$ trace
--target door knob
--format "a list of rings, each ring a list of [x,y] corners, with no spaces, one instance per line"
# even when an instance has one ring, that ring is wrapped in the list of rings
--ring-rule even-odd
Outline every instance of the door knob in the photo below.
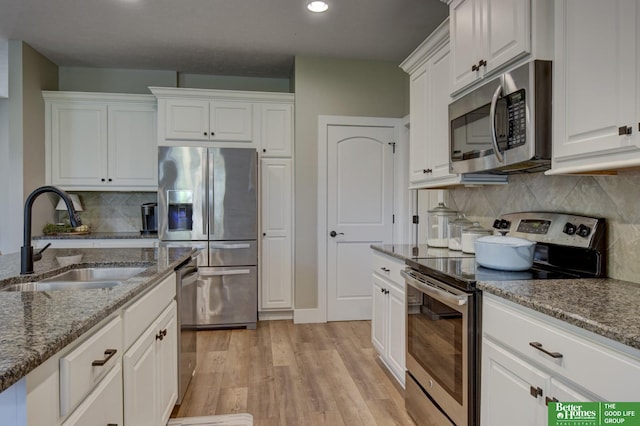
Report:
[[[334,238],[338,235],[344,235],[344,233],[338,233],[334,230],[333,229],[330,233],[330,235],[333,239]]]

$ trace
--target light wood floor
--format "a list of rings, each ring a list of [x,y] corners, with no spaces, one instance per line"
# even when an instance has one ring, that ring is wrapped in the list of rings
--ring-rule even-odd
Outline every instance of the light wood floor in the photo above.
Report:
[[[252,413],[255,425],[332,425],[415,425],[404,410],[403,391],[386,372],[371,344],[370,321],[335,322],[324,324],[294,324],[290,321],[261,321],[256,330],[222,330],[198,332],[198,363],[194,377],[179,409],[174,410],[173,417],[201,416],[219,414]]]

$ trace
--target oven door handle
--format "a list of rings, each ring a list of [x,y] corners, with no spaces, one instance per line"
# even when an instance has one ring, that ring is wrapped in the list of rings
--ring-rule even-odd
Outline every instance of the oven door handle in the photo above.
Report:
[[[405,271],[401,270],[400,272],[401,276],[405,279],[408,284],[429,295],[457,306],[462,306],[466,304],[469,296],[467,295],[458,296],[444,291],[433,286],[429,285],[417,280],[409,275]]]

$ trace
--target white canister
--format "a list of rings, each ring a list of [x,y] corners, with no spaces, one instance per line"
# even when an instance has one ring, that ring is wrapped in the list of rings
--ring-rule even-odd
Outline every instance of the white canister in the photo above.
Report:
[[[483,228],[478,222],[474,222],[472,226],[463,229],[461,239],[462,247],[462,252],[471,254],[475,253],[475,248],[474,243],[477,238],[484,236],[491,235],[493,231]]]

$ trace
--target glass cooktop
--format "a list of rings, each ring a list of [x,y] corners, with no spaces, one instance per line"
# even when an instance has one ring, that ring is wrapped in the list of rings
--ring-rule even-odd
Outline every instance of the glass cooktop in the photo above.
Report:
[[[462,257],[458,258],[450,257],[448,258],[438,258],[410,259],[406,261],[407,265],[423,274],[432,276],[441,280],[447,283],[455,284],[464,288],[474,288],[477,281],[498,281],[521,280],[544,279],[566,279],[580,277],[577,275],[564,272],[545,270],[534,265],[534,268],[524,271],[504,271],[487,268],[481,266],[476,263],[475,257]]]

